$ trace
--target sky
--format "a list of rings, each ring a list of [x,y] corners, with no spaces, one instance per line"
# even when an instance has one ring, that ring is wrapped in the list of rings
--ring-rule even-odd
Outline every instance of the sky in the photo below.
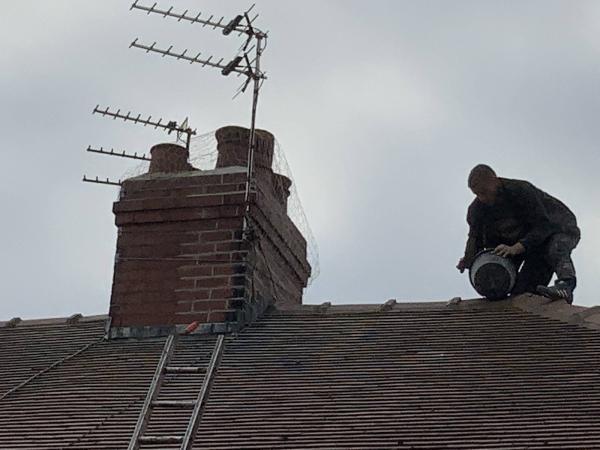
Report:
[[[580,277],[575,303],[586,306],[599,305],[600,233],[600,150],[600,2],[580,0],[469,1],[327,0],[256,0],[257,24],[271,36],[263,61],[268,77],[261,92],[257,126],[272,131],[282,146],[294,176],[299,195],[319,247],[321,274],[305,292],[305,303],[381,303],[393,297],[399,301],[435,301],[476,296],[466,277],[454,268],[465,247],[467,207],[473,197],[465,183],[470,169],[479,162],[491,165],[503,177],[525,179],[564,201],[577,214],[583,237],[573,256]],[[240,79],[222,77],[219,72],[127,48],[133,39],[227,58],[236,54],[241,38],[131,10],[126,0],[0,0],[0,62],[1,198],[0,319],[102,314],[108,311],[116,238],[112,205],[117,195],[117,188],[81,182],[82,175],[118,178],[133,165],[126,160],[85,153],[88,144],[143,152],[166,138],[162,133],[93,116],[90,111],[98,104],[177,120],[187,116],[201,134],[229,124],[249,125],[251,96],[232,98]],[[239,0],[160,0],[157,5],[231,18],[251,6]]]

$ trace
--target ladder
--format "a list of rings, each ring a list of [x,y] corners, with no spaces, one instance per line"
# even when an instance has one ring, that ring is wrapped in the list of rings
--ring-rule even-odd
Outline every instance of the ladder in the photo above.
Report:
[[[201,413],[206,402],[211,384],[223,351],[224,341],[224,335],[219,335],[215,344],[208,367],[186,366],[170,366],[169,364],[172,358],[178,338],[178,334],[170,334],[166,341],[149,390],[139,416],[127,450],[138,450],[142,444],[180,444],[180,450],[191,450],[200,420]],[[184,435],[167,435],[155,436],[145,434],[153,407],[185,409],[191,409],[189,421]],[[161,387],[167,374],[181,374],[183,373],[204,375],[202,386],[195,400],[165,400],[161,401],[157,399]]]

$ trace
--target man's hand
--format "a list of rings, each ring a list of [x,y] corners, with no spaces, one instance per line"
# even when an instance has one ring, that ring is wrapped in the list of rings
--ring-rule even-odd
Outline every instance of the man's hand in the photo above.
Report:
[[[510,246],[502,244],[496,247],[493,252],[495,254],[506,258],[507,257],[515,256],[521,254],[525,252],[525,248],[520,242]]]
[[[461,273],[463,273],[467,267],[465,262],[465,258],[461,258],[458,263],[456,267],[460,272]]]

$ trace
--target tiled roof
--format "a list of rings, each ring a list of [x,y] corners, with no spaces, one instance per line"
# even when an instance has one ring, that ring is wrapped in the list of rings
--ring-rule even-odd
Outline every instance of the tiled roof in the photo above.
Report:
[[[543,304],[536,298],[510,302],[467,301],[448,306],[438,303],[345,307],[306,307],[272,313],[235,336],[229,336],[193,448],[397,448],[401,449],[472,448],[574,448],[583,449],[600,448],[600,334],[596,309]],[[70,324],[20,324],[13,328],[0,328],[0,396],[48,366],[78,352],[0,400],[0,449],[126,449],[165,339],[102,341],[105,321],[98,319]],[[199,365],[207,363],[215,341],[215,336],[194,335],[181,338],[176,351],[174,365]],[[172,376],[160,396],[164,399],[193,399],[202,381],[189,374]],[[185,426],[187,411],[168,412],[157,409],[149,430],[152,434],[179,434]],[[178,448],[163,445],[143,448]]]

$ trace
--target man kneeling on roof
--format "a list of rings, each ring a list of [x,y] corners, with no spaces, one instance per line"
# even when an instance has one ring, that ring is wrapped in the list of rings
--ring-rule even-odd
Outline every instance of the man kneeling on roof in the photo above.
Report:
[[[522,263],[512,295],[516,295],[527,292],[536,292],[554,300],[564,300],[571,304],[573,300],[573,291],[576,286],[576,273],[570,254],[580,240],[580,232],[574,214],[562,202],[539,189],[529,182],[498,177],[492,168],[486,165],[478,165],[471,170],[468,181],[469,187],[476,196],[468,209],[467,220],[470,228],[464,257],[460,259],[457,268],[462,272],[471,265],[478,252],[487,248],[494,248],[494,253],[503,257],[513,258],[518,267]],[[548,287],[553,274],[558,275],[554,286]]]

